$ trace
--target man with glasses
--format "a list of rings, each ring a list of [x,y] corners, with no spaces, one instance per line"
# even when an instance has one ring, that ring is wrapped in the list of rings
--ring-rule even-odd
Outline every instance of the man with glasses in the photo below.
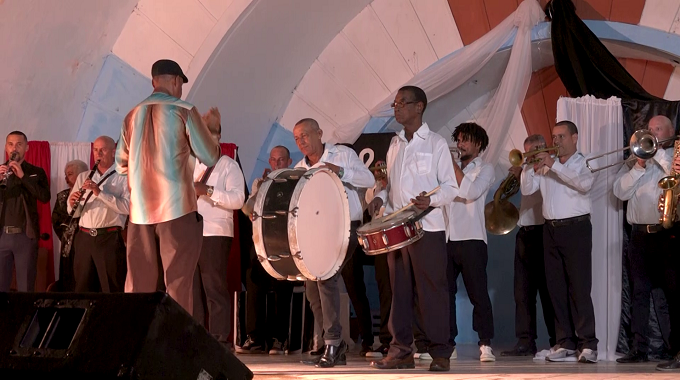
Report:
[[[421,219],[425,235],[416,242],[398,250],[386,253],[392,289],[392,307],[388,324],[393,337],[387,357],[371,363],[372,367],[380,369],[402,369],[415,367],[414,356],[411,346],[413,342],[413,323],[416,312],[423,323],[422,328],[430,343],[428,349],[433,360],[430,366],[430,371],[448,371],[453,348],[449,343],[449,300],[447,274],[447,222],[444,209],[458,194],[453,165],[446,140],[432,131],[422,120],[427,103],[427,98],[423,90],[414,86],[405,86],[398,91],[393,104],[395,120],[405,128],[392,139],[387,155],[388,184],[386,189],[382,190],[369,205],[369,213],[373,215],[385,204],[387,213],[391,213],[412,202],[417,210],[434,209]],[[430,196],[424,195],[439,186],[441,188]],[[414,302],[416,297],[421,302]]]

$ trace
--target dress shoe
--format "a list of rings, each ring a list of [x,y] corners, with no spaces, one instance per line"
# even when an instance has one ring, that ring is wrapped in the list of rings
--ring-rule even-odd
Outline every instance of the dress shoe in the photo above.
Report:
[[[501,352],[501,356],[534,356],[537,351],[535,344],[521,344],[519,343],[511,350]]]
[[[649,361],[647,353],[644,353],[635,349],[629,352],[629,353],[622,357],[617,359],[616,362],[621,363],[634,363],[647,362]]]
[[[325,350],[326,346],[324,345],[319,350],[308,352],[311,357],[311,358],[306,360],[302,360],[301,363],[307,365],[316,365],[320,362],[321,356]],[[317,354],[318,351],[321,351],[321,354]]]
[[[656,368],[657,370],[662,371],[671,371],[676,372],[674,371],[680,372],[680,353],[676,355],[674,359],[668,362],[658,364]]]
[[[346,365],[346,357],[347,345],[343,340],[338,346],[330,345],[326,345],[326,349],[323,355],[319,359],[319,361],[316,365],[317,368],[330,368],[336,365]]]
[[[432,362],[429,369],[431,371],[441,372],[445,372],[450,370],[450,359],[448,358],[433,358]]]
[[[370,366],[374,368],[381,369],[411,369],[415,368],[415,364],[414,360],[413,355],[409,355],[401,359],[397,358],[388,356],[378,361],[371,362]]]

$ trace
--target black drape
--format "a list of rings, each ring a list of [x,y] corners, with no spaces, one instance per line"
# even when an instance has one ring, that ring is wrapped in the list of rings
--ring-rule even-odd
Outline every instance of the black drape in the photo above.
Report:
[[[635,99],[658,100],[660,99],[648,93],[626,70],[620,63],[607,49],[597,37],[576,14],[575,7],[571,0],[553,0],[546,5],[546,15],[552,19],[551,28],[551,39],[556,71],[571,96],[578,97],[589,95],[604,99],[614,96],[624,99],[631,98]]]

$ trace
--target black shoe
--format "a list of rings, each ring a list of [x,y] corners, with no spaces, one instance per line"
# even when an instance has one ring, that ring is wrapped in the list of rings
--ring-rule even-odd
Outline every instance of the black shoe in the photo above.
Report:
[[[501,352],[501,356],[534,356],[537,351],[536,344],[522,344],[518,343],[512,350],[506,351]]]
[[[647,362],[649,361],[648,354],[640,351],[636,349],[633,349],[627,354],[623,357],[617,359],[616,362],[621,363],[636,363]]]
[[[323,346],[318,350],[310,352],[310,356],[314,356],[310,359],[304,360],[301,361],[302,364],[309,365],[317,365],[319,362],[322,356],[320,355],[312,355],[312,352],[316,352],[320,350],[325,350],[325,347],[327,346]]]
[[[317,350],[309,351],[307,353],[308,355],[313,356],[322,356],[325,351],[325,345],[320,346]]]
[[[360,356],[364,357],[368,355],[366,354],[373,352],[372,345],[373,344],[364,344],[362,341],[362,347],[359,353],[360,355]]]
[[[316,368],[328,368],[333,367],[336,365],[346,365],[346,355],[347,347],[346,343],[342,341],[339,346],[326,345],[326,349],[324,353],[320,358],[318,364],[316,364]]]
[[[674,359],[668,362],[658,364],[656,367],[657,370],[662,371],[671,371],[675,372],[676,371],[680,372],[680,353],[676,355]]]
[[[250,337],[249,336],[243,346],[237,348],[235,353],[244,354],[264,354],[265,350],[264,343],[260,342],[257,342]]]
[[[366,354],[366,357],[375,358],[380,358],[387,357],[387,356],[389,349],[389,344],[382,344],[380,347]]]

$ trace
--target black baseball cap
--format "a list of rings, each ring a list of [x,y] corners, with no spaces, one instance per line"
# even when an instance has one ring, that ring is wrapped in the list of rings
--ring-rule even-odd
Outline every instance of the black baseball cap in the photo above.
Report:
[[[183,83],[188,83],[188,78],[184,74],[182,70],[178,64],[175,61],[164,59],[155,62],[152,67],[152,77],[160,75],[175,75],[179,76],[183,79]]]

